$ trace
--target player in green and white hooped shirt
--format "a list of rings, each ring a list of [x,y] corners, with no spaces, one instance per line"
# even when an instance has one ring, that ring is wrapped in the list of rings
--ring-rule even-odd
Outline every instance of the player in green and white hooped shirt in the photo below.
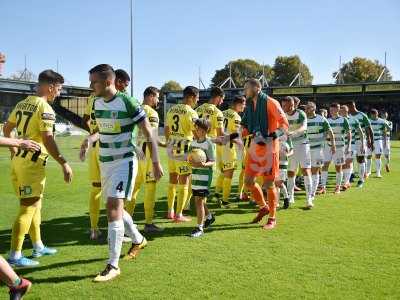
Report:
[[[190,161],[192,168],[192,194],[195,200],[197,219],[197,227],[191,232],[191,237],[198,237],[204,234],[204,229],[211,225],[215,221],[215,217],[210,213],[207,207],[206,202],[209,192],[212,180],[213,171],[212,168],[215,162],[214,146],[212,141],[206,136],[211,127],[211,122],[206,119],[197,119],[195,122],[194,141],[192,141],[190,148],[193,149],[202,149],[206,155],[206,162],[198,162],[198,163]]]
[[[371,173],[372,155],[373,153],[375,156],[376,172],[376,177],[381,178],[381,155],[383,151],[383,140],[385,132],[390,129],[390,128],[386,121],[378,116],[378,112],[376,109],[372,109],[370,114],[371,116],[370,121],[374,136],[374,151],[368,151],[367,156],[367,171],[368,177]]]
[[[393,124],[392,122],[388,120],[388,114],[387,112],[383,112],[381,117],[386,121],[388,125],[388,129],[386,130],[385,131],[383,141],[383,151],[385,158],[385,167],[387,172],[390,172],[390,165],[389,167],[390,159],[390,152],[391,145],[390,147],[391,132],[393,129]]]
[[[353,173],[353,161],[355,158],[355,154],[357,150],[357,141],[364,140],[364,134],[361,128],[360,124],[357,119],[348,114],[348,105],[340,105],[340,115],[348,120],[351,130],[352,135],[351,146],[351,150],[349,154],[345,158],[345,163],[343,166],[343,188],[346,189],[350,188],[351,184],[350,183],[351,174]],[[361,151],[363,152],[365,151],[363,142],[361,145]]]
[[[355,155],[358,163],[359,179],[357,186],[362,188],[366,175],[366,162],[365,158],[367,147],[373,150],[373,132],[371,126],[370,121],[366,114],[362,112],[357,110],[356,105],[354,101],[351,101],[345,104],[349,107],[349,114],[353,117],[357,119],[362,129],[364,134],[365,140],[356,141],[356,151]],[[362,148],[366,148],[363,153]]]
[[[306,106],[307,122],[307,132],[310,144],[311,162],[312,184],[312,191],[313,197],[315,197],[319,183],[320,178],[320,172],[324,162],[323,152],[323,148],[325,144],[327,136],[329,136],[331,143],[330,147],[333,154],[336,150],[334,136],[330,125],[326,118],[316,113],[316,104],[313,102],[308,102]]]
[[[343,176],[342,167],[345,161],[345,156],[350,152],[351,138],[351,132],[349,124],[347,119],[340,116],[339,113],[340,105],[337,103],[332,103],[329,108],[331,118],[327,119],[331,127],[334,135],[334,139],[336,147],[336,151],[329,157],[324,157],[325,162],[322,169],[321,180],[323,188],[326,188],[326,183],[328,175],[328,169],[331,161],[333,161],[335,165],[336,173],[336,181],[335,194],[340,193]]]
[[[151,127],[145,113],[136,100],[116,90],[114,81],[115,73],[112,67],[102,63],[89,70],[91,86],[97,98],[94,107],[94,113],[99,131],[93,135],[92,140],[99,139],[99,153],[102,193],[106,199],[108,226],[109,259],[106,268],[93,280],[100,282],[111,280],[121,273],[118,265],[123,240],[124,228],[132,240],[132,246],[128,252],[127,259],[135,258],[140,250],[146,246],[147,241],[139,232],[130,215],[124,209],[124,200],[129,201],[132,194],[134,178],[137,171],[137,160],[134,150],[134,143],[133,130],[137,124],[152,145],[153,172],[157,181],[164,174],[159,161],[156,138],[152,133]],[[80,149],[84,152],[88,149]]]
[[[278,195],[282,194],[284,201],[283,209],[289,209],[289,197],[286,185],[285,183],[288,179],[287,172],[289,162],[289,158],[293,153],[293,147],[292,143],[290,139],[289,140],[285,134],[279,137],[280,146],[279,159],[279,179],[276,183]]]
[[[307,134],[307,118],[305,112],[295,108],[295,99],[289,95],[282,100],[282,107],[285,113],[289,123],[289,137],[293,144],[293,155],[289,158],[288,175],[288,186],[287,186],[290,199],[290,203],[294,203],[294,189],[296,173],[298,165],[300,165],[303,176],[306,193],[306,206],[311,209],[313,198],[311,191],[312,186],[311,167],[310,147]]]

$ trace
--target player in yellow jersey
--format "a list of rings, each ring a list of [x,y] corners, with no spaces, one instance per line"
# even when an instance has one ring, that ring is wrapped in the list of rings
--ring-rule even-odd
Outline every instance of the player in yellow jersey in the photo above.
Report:
[[[126,209],[129,214],[133,214],[138,194],[142,185],[144,184],[144,200],[145,222],[144,231],[147,233],[153,233],[160,232],[164,229],[157,226],[153,223],[155,202],[156,198],[156,181],[153,174],[153,169],[151,157],[151,144],[147,139],[143,133],[140,130],[137,137],[137,147],[143,151],[143,157],[139,159],[139,165],[132,197],[131,201],[126,203]],[[156,88],[151,86],[146,88],[143,94],[143,102],[142,107],[146,114],[153,130],[154,136],[158,136],[159,118],[157,111],[154,109],[158,107],[159,99],[159,90]],[[165,147],[165,143],[158,141],[159,146]]]
[[[237,146],[235,142],[238,140],[234,140],[225,145],[217,146],[221,149],[220,158],[220,164],[219,168],[220,173],[218,179],[218,188],[222,187],[222,197],[221,206],[225,207],[229,207],[229,198],[231,191],[231,186],[233,175],[237,165]],[[241,96],[236,96],[233,101],[231,108],[223,111],[224,121],[223,120],[225,134],[229,134],[237,133],[239,134],[241,126],[241,118],[239,114],[243,112],[245,107],[246,101],[245,97]]]
[[[101,180],[99,160],[99,144],[96,140],[91,146],[88,154],[89,164],[89,179],[91,183],[91,188],[89,198],[89,205],[90,231],[90,240],[97,240],[101,234],[100,230],[98,229],[98,225],[100,213],[101,191]],[[88,98],[88,102],[84,112],[83,121],[89,130],[89,134],[93,134],[97,126],[93,110],[96,96],[92,95]],[[121,69],[115,70],[115,86],[118,91],[126,93],[126,88],[129,86],[130,78],[127,72]],[[87,143],[88,139],[83,142]]]
[[[222,112],[218,107],[222,104],[225,96],[224,92],[221,88],[217,87],[212,87],[210,93],[210,99],[208,102],[201,105],[196,108],[196,111],[199,117],[199,118],[203,118],[209,120],[211,127],[209,133],[207,134],[209,138],[213,139],[219,136],[224,136],[223,126],[223,122],[224,118]]]
[[[22,248],[25,235],[29,233],[33,246],[33,257],[36,258],[45,255],[55,254],[57,250],[44,246],[40,234],[41,212],[41,206],[46,178],[45,173],[45,167],[49,153],[62,167],[64,179],[68,184],[72,179],[72,171],[66,160],[60,153],[53,136],[53,129],[55,121],[55,114],[49,103],[59,96],[64,80],[61,75],[51,70],[46,70],[39,74],[37,92],[36,96],[30,96],[16,105],[3,129],[4,137],[10,137],[15,128],[19,138],[27,138],[36,142],[41,146],[41,150],[34,153],[10,148],[12,158],[11,167],[12,172],[11,177],[17,196],[20,200],[20,209],[12,229],[11,252],[8,260],[11,265],[20,267],[35,266],[40,263],[22,256]]]
[[[218,87],[212,87],[210,93],[210,98],[208,102],[203,104],[199,106],[196,110],[200,118],[204,118],[210,120],[211,128],[208,134],[208,138],[215,139],[216,137],[220,137],[224,135],[223,124],[224,117],[223,116],[222,111],[218,108],[223,102],[225,95],[224,91]],[[219,171],[223,170],[222,169],[221,161],[222,151],[222,146],[217,144],[216,149],[216,166]],[[216,197],[219,198],[218,194],[222,191],[222,184],[217,182],[216,191]]]
[[[183,155],[189,151],[190,142],[193,140],[194,122],[199,116],[193,108],[197,105],[199,95],[199,91],[196,87],[188,86],[183,91],[183,103],[174,105],[168,110],[166,118],[165,135],[167,143],[167,150],[169,157],[169,177],[168,200],[168,213],[167,217],[177,222],[187,222],[191,219],[183,215],[183,209],[188,198],[189,188],[189,182],[191,171],[190,164],[186,161],[181,161],[173,158]],[[177,202],[176,215],[174,212],[174,206],[175,194],[177,197]]]

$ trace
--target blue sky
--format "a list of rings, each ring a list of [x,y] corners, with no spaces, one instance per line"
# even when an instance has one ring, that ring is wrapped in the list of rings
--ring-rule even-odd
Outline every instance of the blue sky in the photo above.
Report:
[[[147,85],[161,86],[167,80],[175,80],[183,85],[198,84],[198,69],[200,65],[203,81],[208,85],[216,69],[223,67],[230,59],[249,58],[272,65],[276,56],[298,54],[310,68],[314,78],[314,83],[332,83],[331,73],[338,68],[340,54],[345,62],[356,56],[362,56],[383,61],[385,50],[388,54],[388,65],[394,78],[400,81],[400,2],[395,0],[370,1],[324,1],[200,0],[134,0],[134,93],[138,98]],[[67,83],[82,86],[88,86],[88,69],[99,63],[108,63],[117,68],[129,69],[130,62],[129,45],[129,0],[77,0],[61,1],[39,0],[33,1],[11,0],[0,0],[1,25],[0,36],[0,51],[6,54],[5,76],[24,68],[24,54],[28,59],[28,68],[37,74],[43,69],[56,67],[56,63],[59,58],[59,71],[67,78]]]

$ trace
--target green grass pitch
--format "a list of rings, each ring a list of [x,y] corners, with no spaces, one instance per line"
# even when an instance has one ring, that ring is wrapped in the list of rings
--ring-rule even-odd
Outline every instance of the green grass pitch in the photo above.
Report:
[[[108,254],[106,242],[93,242],[88,239],[88,204],[89,186],[87,165],[78,161],[78,147],[81,137],[57,138],[63,153],[70,161],[74,171],[74,180],[70,186],[63,183],[61,169],[54,161],[50,161],[47,168],[48,177],[43,208],[42,236],[45,243],[60,250],[56,256],[40,258],[40,267],[17,270],[20,274],[33,281],[34,285],[26,299],[263,299],[271,298],[288,299],[318,298],[323,299],[400,299],[400,293],[400,187],[400,143],[393,143],[392,173],[384,175],[383,179],[370,178],[363,189],[354,188],[337,196],[330,194],[316,199],[314,210],[303,212],[304,199],[301,195],[291,209],[278,212],[278,227],[269,233],[248,222],[254,217],[255,209],[245,203],[235,203],[237,207],[229,209],[221,209],[211,202],[210,206],[217,216],[215,225],[200,239],[192,239],[187,236],[195,224],[195,220],[188,224],[173,224],[164,219],[166,211],[167,175],[157,185],[156,222],[167,229],[162,235],[148,236],[149,244],[136,261],[121,261],[122,275],[114,281],[98,284],[92,282],[93,277],[104,268]],[[0,192],[1,198],[0,221],[0,253],[5,256],[9,249],[11,225],[17,212],[18,204],[10,183],[8,152],[3,148],[0,152]],[[142,230],[144,217],[141,193],[134,218]],[[105,237],[107,222],[103,212],[100,222]],[[31,255],[31,246],[29,240],[25,242],[25,255]],[[3,285],[0,289],[0,299],[6,299],[7,290]],[[129,244],[124,244],[123,254],[128,250]]]

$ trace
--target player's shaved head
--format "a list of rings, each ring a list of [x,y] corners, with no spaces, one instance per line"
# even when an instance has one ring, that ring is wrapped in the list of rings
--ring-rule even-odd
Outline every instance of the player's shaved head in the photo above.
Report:
[[[114,81],[116,76],[115,73],[114,69],[109,65],[107,64],[99,64],[89,70],[89,74],[91,75],[94,74],[98,74],[99,77],[104,80],[112,80]]]
[[[262,86],[259,80],[254,78],[251,78],[247,80],[244,86],[244,91],[247,98],[255,98],[261,92],[262,88]]]
[[[115,94],[117,90],[115,86],[115,74],[114,70],[110,65],[106,64],[101,64],[96,66],[89,70],[89,74],[90,86],[93,90],[94,96],[108,97]]]
[[[252,78],[249,79],[244,83],[249,85],[251,86],[254,87],[261,89],[262,87],[261,83],[258,79]]]

